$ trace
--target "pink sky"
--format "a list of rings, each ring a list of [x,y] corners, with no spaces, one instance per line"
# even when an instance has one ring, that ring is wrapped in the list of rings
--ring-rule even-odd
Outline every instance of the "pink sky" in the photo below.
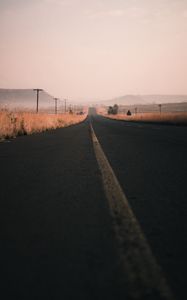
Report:
[[[0,55],[0,88],[26,88],[41,87],[57,97],[65,97],[73,99],[106,99],[127,94],[187,94],[187,0],[181,0],[105,0],[0,0],[0,34],[1,38]]]

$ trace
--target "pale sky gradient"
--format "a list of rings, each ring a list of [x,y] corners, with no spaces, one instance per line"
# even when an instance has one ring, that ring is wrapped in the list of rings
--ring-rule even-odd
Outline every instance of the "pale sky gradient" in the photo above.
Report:
[[[0,0],[0,88],[29,88],[38,87],[46,89],[50,93],[57,97],[99,99],[107,99],[126,94],[187,94],[187,0]]]

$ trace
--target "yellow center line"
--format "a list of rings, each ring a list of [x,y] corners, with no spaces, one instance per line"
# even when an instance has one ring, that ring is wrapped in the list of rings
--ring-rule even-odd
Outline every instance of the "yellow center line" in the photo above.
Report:
[[[161,269],[157,262],[145,237],[135,216],[130,207],[127,199],[117,179],[111,166],[107,159],[97,138],[92,125],[90,121],[91,136],[96,157],[102,177],[105,194],[108,200],[111,213],[113,218],[116,236],[117,236],[120,260],[124,275],[123,277],[124,283],[127,288],[127,292],[129,296],[129,299],[145,300],[146,299],[156,299],[173,300],[174,298]]]

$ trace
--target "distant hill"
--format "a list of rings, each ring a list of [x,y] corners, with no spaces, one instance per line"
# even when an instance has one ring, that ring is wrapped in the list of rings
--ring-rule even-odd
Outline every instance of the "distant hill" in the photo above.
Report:
[[[36,108],[36,92],[31,89],[0,89],[0,105],[1,107],[14,108],[28,109],[35,110]],[[45,91],[41,91],[39,97],[39,109],[45,110],[46,109],[53,109],[54,106],[54,102],[53,97],[46,92]]]
[[[102,104],[109,105],[111,105],[115,103],[119,105],[136,105],[141,104],[139,105],[146,104],[153,104],[168,103],[172,103],[187,102],[187,95],[123,95],[125,96],[118,97],[111,99],[103,101],[102,100]]]
[[[187,111],[187,95],[124,95],[126,96],[118,97],[113,99],[107,100],[101,102],[99,103],[105,106],[107,106],[118,104],[119,106],[119,112],[125,112],[130,109],[133,113],[137,110],[139,112],[154,112],[159,111],[159,104],[161,104],[161,107],[162,111],[169,112],[176,112]]]

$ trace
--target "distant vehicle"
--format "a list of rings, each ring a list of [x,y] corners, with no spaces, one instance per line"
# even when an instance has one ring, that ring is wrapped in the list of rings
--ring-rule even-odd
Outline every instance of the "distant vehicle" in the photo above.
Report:
[[[130,110],[129,109],[127,112],[127,116],[133,115],[132,114]]]
[[[83,115],[85,113],[81,111],[82,112],[77,112],[77,115]]]

